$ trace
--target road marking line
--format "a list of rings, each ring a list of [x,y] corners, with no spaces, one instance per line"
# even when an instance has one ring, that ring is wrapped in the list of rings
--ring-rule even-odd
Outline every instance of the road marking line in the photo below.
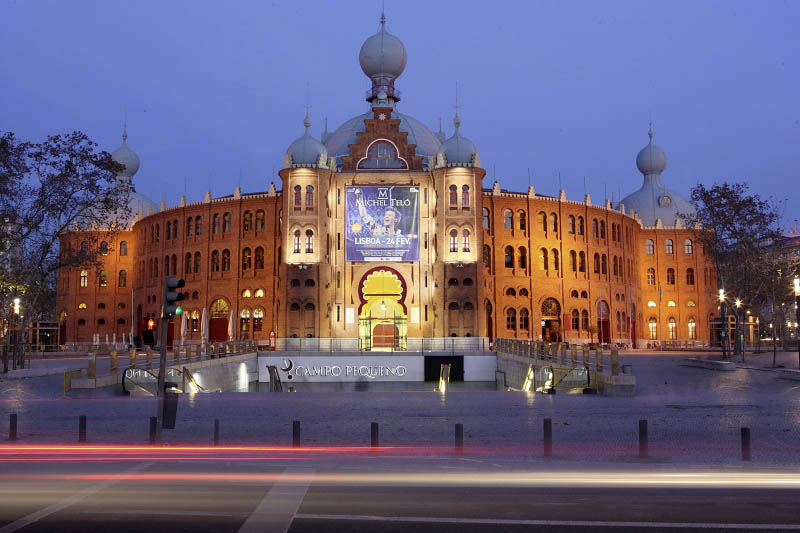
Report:
[[[642,528],[686,528],[709,529],[735,529],[750,530],[755,529],[778,530],[797,530],[800,524],[739,524],[717,523],[695,523],[637,522],[607,521],[569,521],[547,520],[499,519],[432,517],[426,517],[408,516],[404,517],[386,516],[353,515],[309,514],[296,514],[295,519],[326,520],[395,522],[434,523],[505,525],[584,527],[619,527]]]
[[[304,468],[300,469],[286,469],[282,475],[287,477],[276,482],[265,495],[259,504],[239,529],[239,533],[259,533],[265,531],[276,532],[280,531],[287,532],[311,483],[311,477],[314,472],[314,468]]]
[[[10,533],[16,531],[73,505],[101,491],[122,481],[122,479],[111,479],[87,487],[65,498],[60,501],[25,516],[0,528],[0,533]],[[120,473],[120,477],[130,474],[143,470],[153,463],[145,462],[134,466]]]
[[[246,517],[250,514],[246,512],[212,512],[206,511],[174,510],[168,510],[164,511],[147,509],[146,513],[149,517],[150,515],[179,516],[202,517]],[[120,509],[102,510],[93,511],[91,510],[81,511],[82,514],[97,515],[142,515],[142,510],[124,509]]]

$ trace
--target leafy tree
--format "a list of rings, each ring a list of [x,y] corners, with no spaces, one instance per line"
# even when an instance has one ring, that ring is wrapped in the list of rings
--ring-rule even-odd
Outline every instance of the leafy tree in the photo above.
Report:
[[[112,240],[113,235],[123,229],[131,214],[127,205],[133,188],[130,182],[114,177],[125,168],[115,162],[107,152],[95,150],[97,145],[80,131],[67,134],[50,136],[40,143],[17,140],[12,132],[0,133],[0,245],[0,295],[3,315],[8,315],[10,298],[21,297],[25,317],[32,319],[52,315],[56,276],[59,269],[66,267],[86,267],[97,264],[102,240]],[[72,230],[83,230],[85,245],[59,250],[59,238]]]

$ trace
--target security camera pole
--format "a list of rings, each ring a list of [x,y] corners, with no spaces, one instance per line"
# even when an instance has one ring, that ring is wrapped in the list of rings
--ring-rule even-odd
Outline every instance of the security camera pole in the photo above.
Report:
[[[183,298],[183,293],[174,290],[184,287],[185,283],[183,279],[166,276],[164,280],[164,285],[162,299],[162,307],[160,327],[160,355],[157,390],[158,399],[157,414],[156,437],[156,442],[161,442],[163,425],[165,404],[164,400],[165,390],[165,383],[167,360],[167,345],[168,323],[176,314],[180,315],[183,311],[179,303]]]

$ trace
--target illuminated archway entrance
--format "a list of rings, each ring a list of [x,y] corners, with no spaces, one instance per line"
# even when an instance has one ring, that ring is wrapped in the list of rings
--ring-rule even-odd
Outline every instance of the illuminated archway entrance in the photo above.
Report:
[[[359,295],[361,302],[359,313],[359,345],[361,350],[370,351],[380,351],[405,350],[407,345],[407,314],[403,301],[406,290],[405,282],[400,274],[392,268],[386,267],[377,267],[370,270],[363,276],[359,285]]]

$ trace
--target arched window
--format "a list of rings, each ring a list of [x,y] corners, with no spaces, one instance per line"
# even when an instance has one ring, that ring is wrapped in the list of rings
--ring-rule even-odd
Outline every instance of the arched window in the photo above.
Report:
[[[573,309],[571,312],[571,329],[576,330],[576,331],[580,329],[580,316],[578,310]]]
[[[617,240],[616,233],[616,225],[617,224],[613,223],[611,225],[611,236],[612,242]]]
[[[159,275],[158,258],[154,258],[153,261],[153,270],[152,277],[158,277]]]
[[[300,287],[301,285],[301,283],[299,279],[297,278],[293,278],[290,282],[290,286],[293,287]]]
[[[106,241],[102,241],[100,245],[100,253],[103,257],[108,255],[108,244]]]
[[[220,269],[219,251],[215,250],[212,252],[211,259],[211,271],[214,272],[218,272]]]
[[[87,287],[88,285],[88,271],[86,270],[81,270],[80,273],[80,287]]]
[[[569,215],[568,218],[568,234],[575,234],[576,229],[575,225],[576,223],[574,215]]]
[[[516,330],[516,313],[515,309],[508,309],[506,313],[507,323],[505,328],[512,330]]]
[[[215,234],[219,234],[221,230],[220,218],[220,214],[214,214],[212,218],[212,232]]]
[[[519,295],[522,296],[526,297],[529,296],[529,293],[527,289],[523,287],[519,289]]]
[[[580,253],[579,251],[579,269],[578,267],[579,272],[581,272],[585,273],[586,271],[586,259],[585,252],[581,251]]]
[[[650,340],[657,340],[657,321],[655,317],[651,317],[648,322],[648,331]]]
[[[294,302],[290,305],[289,311],[300,311],[300,306],[298,303]]]
[[[574,298],[578,298],[579,296],[579,294],[577,290],[572,290],[570,294],[571,297]]]
[[[245,247],[242,251],[241,263],[241,267],[243,272],[249,269],[252,265],[252,259],[251,250],[249,247]]]
[[[514,264],[514,252],[512,246],[507,246],[504,251],[504,263],[506,268],[513,268]]]
[[[482,207],[482,227],[488,230],[490,227],[490,211],[488,208],[484,207],[483,209]]]
[[[605,240],[606,236],[606,226],[605,222],[601,220],[599,224],[600,234],[600,238]]]
[[[695,283],[694,269],[692,268],[687,268],[686,273],[686,284],[689,285],[694,285]]]
[[[483,245],[483,263],[485,267],[490,268],[491,264],[491,250],[489,245]]]
[[[240,313],[240,332],[245,333],[249,331],[250,319],[251,312],[247,309],[243,309]]]
[[[450,185],[449,190],[449,203],[450,207],[457,207],[457,196],[458,198],[457,190],[457,186],[453,184],[454,185]]]
[[[122,241],[120,242],[119,251],[119,255],[122,256],[127,256],[128,254],[128,245],[127,241]]]
[[[169,275],[170,271],[170,257],[165,255],[163,265],[164,263],[164,276]]]
[[[250,231],[252,228],[252,216],[251,212],[248,210],[246,211],[245,211],[243,215],[242,230],[245,232]]]
[[[127,271],[125,270],[120,270],[118,276],[118,287],[126,287],[127,285]]]
[[[693,254],[693,241],[690,239],[686,239],[684,243],[685,250],[685,254],[689,255]]]
[[[527,249],[524,247],[518,247],[518,262],[519,268],[524,270],[527,269]]]
[[[263,328],[263,324],[264,310],[257,307],[253,312],[253,332],[261,332]]]
[[[188,217],[186,223],[186,236],[192,236],[194,227],[193,218],[194,217]]]
[[[550,230],[555,234],[559,233],[558,232],[558,217],[555,213],[551,213],[550,216]]]
[[[313,205],[314,187],[310,185],[306,185],[306,207],[312,207]]]
[[[197,236],[202,235],[202,216],[197,216],[195,219],[195,235]]]
[[[191,332],[199,332],[200,328],[199,320],[201,316],[199,310],[193,310],[190,315],[190,324]]]
[[[178,222],[177,220],[173,220],[172,238],[175,239],[177,239],[178,231]]]
[[[583,299],[588,299],[588,292],[584,290],[582,292],[581,290],[580,297]]]
[[[315,286],[315,282],[314,280],[309,278],[304,281],[304,286],[307,287],[313,287]]]
[[[612,271],[614,276],[617,276],[618,274],[617,256],[613,256],[613,258],[612,265],[613,263]]]
[[[469,252],[470,250],[470,233],[468,229],[463,229],[462,234],[462,251],[465,252]]]
[[[652,301],[648,301],[647,306],[650,307],[654,308],[658,306],[657,305],[656,302],[651,300]]]
[[[539,212],[538,216],[539,218],[539,225],[542,231],[546,233],[548,228],[547,227],[547,216],[545,212]]]
[[[677,305],[675,301],[673,300],[669,300],[667,304],[667,307],[676,307]]]
[[[459,284],[457,279],[455,278],[451,278],[449,279],[448,280],[448,287],[458,286]]]
[[[458,250],[458,233],[456,229],[452,229],[449,234],[450,238],[450,252],[457,252]]]
[[[505,295],[508,296],[516,296],[516,290],[513,288],[507,288],[505,292]]]
[[[78,304],[78,309],[87,309],[87,304],[83,302]]]
[[[694,318],[690,317],[687,322],[688,328],[688,338],[692,340],[696,339],[696,322]]]
[[[651,238],[646,241],[646,252],[649,256],[654,254],[654,242]]]
[[[468,277],[463,280],[463,286],[473,286],[473,279]]]
[[[231,255],[229,250],[228,249],[224,249],[222,253],[222,271],[230,271],[231,267]]]
[[[200,252],[195,252],[194,257],[194,273],[196,274],[201,272],[201,256]]]
[[[255,218],[255,231],[261,231],[265,229],[265,211],[260,209],[256,211]]]
[[[599,235],[599,229],[598,220],[596,219],[592,219],[592,237],[598,237]]]
[[[668,268],[666,274],[666,283],[670,285],[674,285],[675,283],[675,270],[672,268]]]
[[[255,270],[263,269],[265,264],[264,255],[264,247],[257,247],[255,250]]]
[[[241,294],[241,297],[244,298],[249,298],[253,295],[252,294],[250,289],[244,289]]]
[[[621,326],[621,316],[619,311],[617,311],[616,314],[616,322],[615,320],[616,326],[616,331],[619,335],[620,334],[622,329]]]
[[[177,275],[177,255],[173,254],[171,259],[172,261],[171,274],[173,275]]]
[[[99,286],[100,287],[106,287],[107,285],[107,274],[106,270],[100,270],[98,278]]]
[[[504,211],[504,228],[507,229],[513,229],[513,214],[511,210],[507,209],[505,210]]]
[[[665,242],[665,253],[670,255],[674,253],[673,239],[667,239]]]
[[[541,248],[540,251],[539,261],[541,270],[546,271],[549,269],[549,256],[547,248]]]
[[[294,188],[294,206],[297,208],[301,207],[302,203],[302,189],[300,185],[296,185]]]
[[[300,230],[295,230],[293,234],[293,253],[300,253],[301,249],[301,234]]]
[[[358,162],[357,169],[407,169],[408,165],[406,161],[399,157],[397,150],[391,142],[384,140],[379,140],[372,143],[369,147],[365,158],[362,159]]]
[[[600,274],[600,255],[596,252],[593,257],[594,261],[594,273]]]
[[[305,252],[308,253],[313,253],[314,249],[314,245],[313,243],[314,239],[313,235],[314,235],[313,231],[311,229],[307,229],[305,233],[306,237],[306,247]]]
[[[254,297],[258,298],[262,298],[265,296],[265,292],[264,289],[260,288],[259,288],[254,291]]]
[[[677,328],[676,319],[672,317],[670,317],[668,323],[668,335],[670,340],[676,340],[677,338]]]
[[[227,232],[226,233],[231,231],[231,214],[227,211],[223,216],[223,232]]]
[[[577,272],[577,253],[573,250],[571,251],[570,252],[570,267],[573,272]]]
[[[192,271],[192,265],[191,263],[192,259],[192,255],[189,251],[185,254],[184,263],[184,274],[190,274]]]
[[[601,259],[601,271],[603,275],[607,275],[607,258],[606,254],[602,254]]]
[[[468,208],[470,205],[470,199],[469,186],[467,185],[462,185],[462,207],[464,207]]]
[[[647,284],[650,285],[655,285],[655,269],[653,268],[648,268],[647,273]]]
[[[554,248],[552,251],[553,269],[557,274],[560,270],[560,259],[558,250]]]
[[[581,313],[581,329],[583,330],[587,330],[589,326],[589,315],[587,310],[582,310]]]
[[[524,308],[520,310],[520,329],[526,331],[529,329],[529,311]]]
[[[519,228],[520,230],[525,231],[527,226],[526,215],[525,211],[520,210],[518,213],[519,223]]]
[[[580,215],[577,219],[577,231],[578,235],[584,235],[585,233],[585,229],[584,218]]]

